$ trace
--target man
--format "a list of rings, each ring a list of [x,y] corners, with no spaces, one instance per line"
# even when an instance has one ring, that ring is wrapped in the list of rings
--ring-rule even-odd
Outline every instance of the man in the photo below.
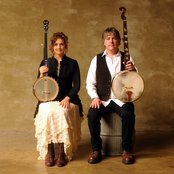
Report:
[[[134,131],[135,117],[134,110],[134,106],[132,102],[124,103],[115,97],[111,89],[112,85],[112,80],[115,76],[118,73],[122,70],[136,71],[132,58],[124,64],[123,61],[123,53],[119,52],[119,47],[121,40],[120,35],[118,30],[113,27],[109,27],[104,31],[102,36],[105,48],[104,52],[99,54],[92,59],[88,72],[87,76],[86,85],[87,91],[92,100],[88,113],[88,123],[91,139],[92,151],[89,156],[88,161],[91,165],[100,162],[102,159],[102,153],[101,155],[102,147],[102,140],[100,136],[100,120],[103,114],[113,112],[117,113],[122,119],[122,147],[123,151],[122,156],[122,162],[125,164],[133,164],[135,160],[132,151],[132,136]]]

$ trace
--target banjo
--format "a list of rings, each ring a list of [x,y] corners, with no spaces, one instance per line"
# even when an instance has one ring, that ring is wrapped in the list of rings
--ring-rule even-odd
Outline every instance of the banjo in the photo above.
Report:
[[[139,74],[135,71],[123,70],[125,71],[122,71],[115,76],[112,83],[112,89],[115,96],[115,97],[124,102],[132,102],[140,98],[142,95],[144,88],[144,84],[143,80]],[[130,56],[129,52],[128,41],[127,22],[126,15],[125,17],[126,9],[125,7],[120,7],[119,10],[122,11],[121,18],[123,21],[123,34],[124,52],[124,62],[126,65],[126,62],[130,60]]]
[[[34,95],[39,101],[44,102],[50,101],[54,100],[57,96],[59,90],[57,82],[52,78],[48,76],[48,73],[45,73],[43,77],[38,78],[35,82],[33,86],[33,93]],[[43,22],[44,34],[44,42],[43,59],[45,66],[48,66],[47,45],[47,35],[49,22],[48,20],[44,20]]]

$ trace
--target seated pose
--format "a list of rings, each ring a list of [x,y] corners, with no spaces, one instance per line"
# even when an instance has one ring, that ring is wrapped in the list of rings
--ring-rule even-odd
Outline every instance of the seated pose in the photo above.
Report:
[[[80,88],[80,73],[79,66],[76,60],[73,59],[66,56],[66,54],[68,47],[68,37],[62,32],[55,32],[51,38],[50,49],[53,54],[53,56],[47,59],[47,66],[45,66],[44,61],[41,62],[38,73],[38,78],[43,77],[45,73],[46,73],[56,81],[58,85],[59,89],[58,95],[53,101],[45,102],[39,102],[35,114],[35,136],[37,139],[37,149],[40,155],[38,159],[45,160],[45,166],[52,166],[56,165],[60,167],[65,166],[68,161],[72,160],[73,156],[73,152],[75,152],[81,135],[81,122],[83,114],[82,109],[82,105],[78,95]]]
[[[100,126],[100,122],[101,118],[104,113],[108,113],[115,112],[121,117],[122,121],[122,147],[123,151],[122,158],[122,162],[125,164],[130,164],[134,163],[134,157],[132,153],[132,136],[134,131],[135,117],[134,110],[134,106],[132,102],[124,103],[115,97],[112,90],[112,80],[115,76],[118,73],[122,70],[127,69],[125,70],[135,71],[136,69],[133,62],[132,58],[125,64],[123,63],[122,52],[119,51],[119,47],[121,40],[120,35],[118,30],[113,27],[109,27],[104,31],[102,36],[105,48],[105,51],[99,54],[92,59],[88,72],[86,81],[86,85],[87,91],[89,95],[92,100],[88,113],[88,124],[91,137],[92,151],[89,156],[88,161],[91,165],[100,162],[102,159],[102,153],[101,155],[102,147],[102,140],[100,136],[101,127]]]

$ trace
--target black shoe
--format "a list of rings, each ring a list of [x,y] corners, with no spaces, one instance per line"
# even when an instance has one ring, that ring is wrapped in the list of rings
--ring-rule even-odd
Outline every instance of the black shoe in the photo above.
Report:
[[[102,157],[101,152],[96,151],[92,151],[94,152],[91,152],[88,158],[88,163],[93,164],[99,163],[102,159]]]

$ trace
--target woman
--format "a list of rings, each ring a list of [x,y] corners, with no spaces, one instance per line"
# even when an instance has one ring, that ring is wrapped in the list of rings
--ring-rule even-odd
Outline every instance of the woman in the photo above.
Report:
[[[38,78],[44,76],[44,73],[46,73],[51,77],[55,79],[58,84],[59,88],[59,93],[54,101],[39,103],[36,111],[35,122],[35,127],[36,131],[35,135],[37,139],[37,149],[40,154],[39,159],[45,159],[45,166],[52,166],[56,164],[57,166],[61,167],[66,165],[68,161],[72,160],[73,153],[77,148],[77,142],[79,141],[81,130],[81,119],[83,115],[81,102],[79,98],[78,93],[80,89],[80,72],[79,67],[77,61],[73,59],[66,56],[66,53],[68,49],[68,37],[62,32],[54,33],[50,40],[51,42],[49,47],[54,56],[48,58],[47,66],[44,65],[44,61],[41,62],[38,74]]]

